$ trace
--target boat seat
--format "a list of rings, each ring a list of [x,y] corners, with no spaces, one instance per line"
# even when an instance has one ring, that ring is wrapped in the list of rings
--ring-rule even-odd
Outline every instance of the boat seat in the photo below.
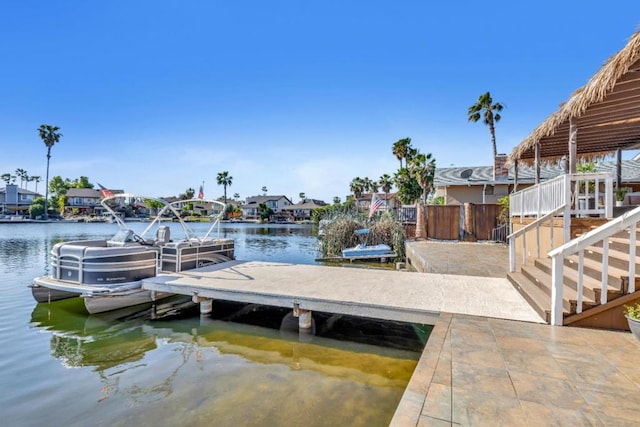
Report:
[[[154,242],[155,247],[156,246],[162,246],[170,242],[170,228],[167,226],[160,226],[157,231],[156,234],[156,238]]]

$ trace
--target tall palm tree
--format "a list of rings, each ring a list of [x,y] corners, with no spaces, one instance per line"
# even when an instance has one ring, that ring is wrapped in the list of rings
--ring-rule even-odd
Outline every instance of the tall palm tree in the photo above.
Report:
[[[500,112],[504,107],[498,102],[494,103],[489,92],[483,93],[485,94],[480,95],[476,103],[469,107],[468,112],[468,121],[477,122],[482,118],[484,124],[488,126],[490,131],[492,143],[493,155],[494,160],[497,155],[497,150],[495,134],[495,123],[499,122],[501,118]]]
[[[391,177],[387,174],[384,174],[379,178],[378,183],[380,187],[385,194],[385,202],[388,203],[388,194],[391,190],[393,186],[393,181]]]
[[[216,180],[218,185],[222,185],[223,186],[224,196],[224,202],[226,206],[227,200],[227,187],[232,185],[233,177],[229,175],[229,171],[224,171],[219,173],[218,172]]]
[[[304,201],[306,197],[306,196],[305,192],[301,192],[300,191],[299,196],[301,200],[301,202],[305,202]]]
[[[1,175],[0,174],[0,179],[4,180],[6,183],[7,186],[10,182],[11,178],[11,174],[9,173],[5,173]]]
[[[240,194],[238,193],[234,193],[233,198],[233,199],[237,201],[240,197]]]
[[[400,163],[400,168],[402,168],[402,160],[405,159],[405,167],[406,165],[406,161],[407,155],[410,149],[411,142],[411,138],[407,137],[399,140],[394,143],[392,147],[392,152],[399,161]]]
[[[435,161],[431,154],[417,153],[414,157],[409,166],[409,173],[416,181],[422,190],[422,206],[418,201],[417,205],[416,228],[416,238],[427,238],[425,215],[424,211],[427,200],[428,194],[433,191],[433,182],[436,168]]]
[[[46,179],[45,183],[46,187],[45,193],[45,201],[44,218],[48,220],[48,188],[49,168],[51,153],[51,148],[59,141],[62,136],[58,131],[60,130],[58,126],[54,126],[45,124],[42,124],[38,129],[39,135],[42,140],[47,148],[47,158]]]
[[[364,189],[363,179],[359,177],[355,177],[350,183],[350,190],[356,200],[360,197]]]
[[[24,182],[28,180],[28,174],[26,170],[21,168],[19,168],[15,170],[15,172],[17,177],[20,178],[20,188],[22,188],[24,183]]]
[[[366,177],[362,179],[362,185],[364,192],[368,193],[372,191],[371,190],[373,182],[370,178]]]
[[[40,181],[41,181],[41,177],[39,176],[32,176],[31,179],[36,183],[35,187],[35,191],[37,194],[37,186]]]
[[[264,196],[266,196],[266,195],[268,191],[267,187],[265,186],[263,186],[261,190],[262,190]]]

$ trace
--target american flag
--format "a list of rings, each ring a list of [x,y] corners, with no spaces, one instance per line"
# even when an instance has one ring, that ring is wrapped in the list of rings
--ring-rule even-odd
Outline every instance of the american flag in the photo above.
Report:
[[[369,211],[369,219],[371,219],[379,207],[383,205],[383,200],[376,194],[378,193],[374,193],[372,197],[372,198]]]
[[[113,197],[113,192],[102,185],[98,183],[98,185],[100,188],[101,195],[105,198],[109,197]]]
[[[199,199],[203,199],[204,197],[203,189],[204,181],[199,188],[199,190],[197,198]]]

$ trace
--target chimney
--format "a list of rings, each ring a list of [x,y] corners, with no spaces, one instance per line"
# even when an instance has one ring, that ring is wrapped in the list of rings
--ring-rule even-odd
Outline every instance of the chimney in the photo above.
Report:
[[[505,164],[506,164],[507,156],[506,154],[497,154],[494,160],[493,177],[494,181],[504,181],[508,180],[508,169]]]

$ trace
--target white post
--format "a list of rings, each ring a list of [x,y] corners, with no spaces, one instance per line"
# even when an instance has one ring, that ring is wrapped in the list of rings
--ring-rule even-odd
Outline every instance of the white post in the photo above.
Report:
[[[559,326],[563,326],[563,303],[562,305],[563,297],[563,256],[560,254],[552,257],[552,283],[551,296],[552,300],[551,303],[551,325]]]
[[[512,235],[509,238],[509,256],[510,268],[510,272],[515,272],[516,270],[516,256],[515,243],[516,245],[515,239]]]
[[[605,218],[613,218],[613,178],[610,176],[605,179]]]
[[[301,329],[308,330],[312,328],[312,312],[310,311],[305,310],[301,310],[299,317],[299,329]]]
[[[540,225],[538,224],[536,224],[536,258],[540,258]]]
[[[582,313],[583,297],[583,282],[584,260],[584,250],[580,250],[579,255],[578,263],[577,292],[577,306],[576,310],[577,314]]]
[[[604,305],[607,303],[607,293],[608,271],[608,257],[609,241],[608,237],[603,240],[603,252],[602,265],[601,288],[601,294],[600,303]]]
[[[629,274],[628,293],[632,293],[635,292],[635,287],[636,263],[636,223],[633,223],[630,227],[629,243],[630,247],[629,254]]]
[[[211,314],[212,312],[212,299],[201,299],[200,304],[200,315],[202,316],[206,316]]]
[[[565,176],[564,189],[564,195],[565,207],[563,217],[563,244],[569,242],[571,239],[570,235],[571,235],[570,229],[571,225],[571,175],[567,174],[563,176]]]

